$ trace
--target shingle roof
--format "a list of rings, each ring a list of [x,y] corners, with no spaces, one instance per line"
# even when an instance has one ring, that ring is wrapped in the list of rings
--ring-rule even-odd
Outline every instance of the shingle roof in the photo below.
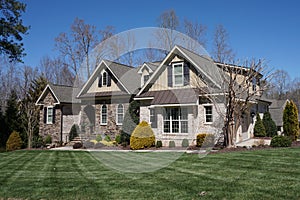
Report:
[[[186,88],[187,89],[162,90],[160,91],[148,91],[136,97],[139,98],[146,98],[153,97],[152,101],[151,102],[152,105],[173,104],[185,104],[196,103],[199,97],[199,94],[204,93],[206,92],[201,92],[197,89],[190,88]],[[203,91],[207,91],[206,87],[205,90]]]
[[[153,72],[157,69],[161,62],[147,62],[147,64],[146,62],[147,66],[149,66]]]
[[[64,103],[80,103],[80,100],[75,98],[78,92],[78,88],[73,88],[75,87],[63,85],[49,84],[49,86],[52,90],[53,91],[55,96],[58,98],[59,102]]]
[[[120,91],[111,92],[113,91],[108,91],[106,92],[100,92],[92,93],[88,93],[81,95],[81,98],[86,98],[101,97],[109,97],[114,96],[125,95],[129,95],[126,92]]]

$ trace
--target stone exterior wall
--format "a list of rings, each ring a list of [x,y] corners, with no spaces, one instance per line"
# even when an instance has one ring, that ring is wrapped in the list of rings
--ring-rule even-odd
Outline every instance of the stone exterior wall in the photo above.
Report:
[[[45,98],[44,101],[44,105],[45,106],[41,107],[40,114],[39,133],[44,139],[47,135],[51,135],[52,139],[52,142],[58,142],[62,139],[60,138],[61,128],[61,114],[62,114],[60,109],[59,106],[55,105],[55,100],[52,94],[49,92]],[[44,107],[47,107],[52,105],[55,110],[55,122],[54,124],[50,124],[44,123]]]

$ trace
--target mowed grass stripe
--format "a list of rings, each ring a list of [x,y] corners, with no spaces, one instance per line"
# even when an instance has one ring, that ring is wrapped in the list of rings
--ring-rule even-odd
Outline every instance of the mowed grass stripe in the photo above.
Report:
[[[143,173],[127,173],[114,170],[106,166],[93,155],[88,152],[62,151],[38,151],[22,152],[22,158],[18,159],[21,173],[17,173],[3,183],[0,188],[0,198],[45,199],[299,199],[299,184],[300,174],[299,165],[300,159],[299,155],[300,149],[283,149],[239,152],[209,155],[201,159],[196,155],[189,155],[185,154],[166,167],[153,172]],[[119,153],[114,154],[113,162],[121,165],[124,160],[129,163],[141,162],[142,154],[133,153],[125,154]],[[0,154],[1,158],[0,164],[9,160],[13,157],[18,157],[20,152]],[[157,155],[145,154],[143,159],[149,163],[154,162]],[[16,162],[12,168],[6,169],[7,174],[0,175],[3,179],[16,169]],[[102,153],[98,155],[109,159],[113,154]],[[157,154],[164,158],[168,159],[168,154]],[[22,166],[25,161],[24,158],[31,161]],[[198,195],[203,192],[203,196]]]

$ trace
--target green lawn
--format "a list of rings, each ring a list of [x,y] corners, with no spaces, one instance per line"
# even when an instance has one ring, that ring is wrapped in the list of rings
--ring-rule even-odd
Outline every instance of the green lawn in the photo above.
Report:
[[[111,169],[110,165],[120,158],[119,166],[127,162],[132,162],[132,170],[140,161],[141,154],[149,163],[155,162],[149,153],[117,153],[113,154],[105,152],[92,154],[88,152],[74,151],[23,151],[0,153],[0,198],[43,199],[300,199],[300,148],[289,148],[285,149],[279,149],[239,152],[208,155],[201,159],[195,154],[183,154],[177,160],[166,167],[153,172],[139,173],[124,172]],[[155,154],[161,157],[167,157],[166,153]],[[114,162],[106,164],[111,156]],[[105,159],[105,165],[98,160]],[[199,195],[202,191],[204,195]]]

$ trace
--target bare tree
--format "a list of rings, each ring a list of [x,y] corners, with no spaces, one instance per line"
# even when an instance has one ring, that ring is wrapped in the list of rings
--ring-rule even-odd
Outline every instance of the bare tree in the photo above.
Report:
[[[288,91],[293,87],[290,87],[291,83],[291,79],[288,73],[284,70],[276,70],[272,75],[272,80],[270,86],[269,94],[272,98],[279,99],[286,99],[287,97],[287,95]]]
[[[228,62],[232,62],[234,58],[234,54],[233,51],[229,45],[228,40],[229,40],[229,36],[224,26],[222,25],[218,25],[215,30],[213,43],[213,47],[212,56],[215,61],[223,63]]]
[[[54,84],[65,85],[72,85],[74,81],[75,78],[73,74],[68,67],[68,65],[63,62],[60,58],[51,58],[48,56],[46,56],[42,58],[40,62],[40,68],[43,75],[44,73],[44,75],[48,81]]]
[[[173,48],[176,43],[176,41],[177,35],[175,31],[178,30],[179,26],[179,19],[174,10],[168,10],[164,12],[159,16],[157,21],[158,27],[163,28],[156,33],[159,44],[160,45],[162,49],[166,49],[166,54]]]
[[[62,56],[66,59],[74,73],[77,77],[79,68],[82,65],[84,65],[88,78],[91,74],[91,69],[89,57],[92,50],[98,42],[98,37],[96,33],[96,27],[88,24],[85,24],[84,20],[76,18],[71,27],[71,33],[69,34],[65,33],[61,33],[55,40],[56,44],[55,45],[58,50]]]
[[[187,35],[193,39],[193,40],[188,41],[191,43],[189,45],[188,43],[189,49],[194,50],[195,48],[195,46],[199,45],[194,43],[196,42],[198,43],[204,47],[206,46],[206,41],[205,37],[207,28],[206,26],[201,24],[197,22],[193,22],[186,19],[184,21],[184,31]]]

